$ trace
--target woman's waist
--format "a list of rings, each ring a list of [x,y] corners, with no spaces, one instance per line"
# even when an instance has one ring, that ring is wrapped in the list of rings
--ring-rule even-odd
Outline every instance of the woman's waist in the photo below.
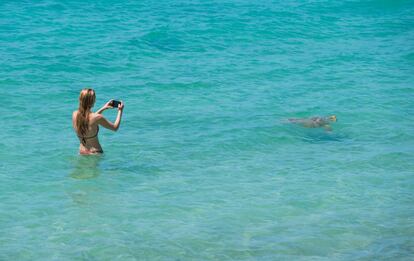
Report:
[[[79,150],[80,154],[90,154],[99,153],[103,153],[102,147],[98,144],[89,144],[83,145],[85,144],[80,144]]]

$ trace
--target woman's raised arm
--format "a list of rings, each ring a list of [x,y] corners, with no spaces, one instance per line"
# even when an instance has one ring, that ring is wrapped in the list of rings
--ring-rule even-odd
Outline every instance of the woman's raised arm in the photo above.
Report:
[[[101,114],[104,110],[108,109],[113,108],[111,105],[112,100],[109,100],[105,105],[96,112],[97,114]]]
[[[118,107],[118,112],[117,117],[114,123],[113,123],[108,120],[102,115],[97,112],[98,113],[97,118],[97,123],[102,126],[113,131],[117,131],[119,129],[121,122],[124,105],[123,101]]]

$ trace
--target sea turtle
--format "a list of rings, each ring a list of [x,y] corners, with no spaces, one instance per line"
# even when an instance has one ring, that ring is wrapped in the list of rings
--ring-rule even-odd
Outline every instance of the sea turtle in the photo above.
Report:
[[[330,125],[329,126],[330,122],[336,122],[338,118],[334,115],[330,115],[332,116],[322,117],[318,117],[320,116],[308,118],[291,118],[290,117],[289,122],[297,124],[299,124],[304,127],[309,128],[321,128],[321,127],[328,131],[331,131],[332,129]]]

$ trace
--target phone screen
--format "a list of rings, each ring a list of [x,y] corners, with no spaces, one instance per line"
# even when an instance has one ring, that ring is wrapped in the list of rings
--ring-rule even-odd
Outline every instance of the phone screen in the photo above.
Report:
[[[116,100],[113,100],[112,103],[112,107],[117,108],[118,108],[118,105],[122,103],[121,102]]]

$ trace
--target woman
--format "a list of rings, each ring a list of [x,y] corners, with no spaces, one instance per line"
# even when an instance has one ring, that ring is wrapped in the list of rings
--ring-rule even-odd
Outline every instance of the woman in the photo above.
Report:
[[[79,109],[73,112],[72,119],[73,127],[75,130],[80,141],[80,146],[79,153],[85,155],[103,153],[103,151],[98,139],[99,125],[111,130],[116,131],[119,129],[121,121],[124,105],[122,102],[118,106],[118,112],[117,117],[114,123],[107,120],[102,114],[104,110],[112,108],[111,104],[112,100],[107,102],[104,106],[95,113],[91,112],[91,108],[94,106],[96,97],[93,89],[84,89],[80,92],[79,101]]]

